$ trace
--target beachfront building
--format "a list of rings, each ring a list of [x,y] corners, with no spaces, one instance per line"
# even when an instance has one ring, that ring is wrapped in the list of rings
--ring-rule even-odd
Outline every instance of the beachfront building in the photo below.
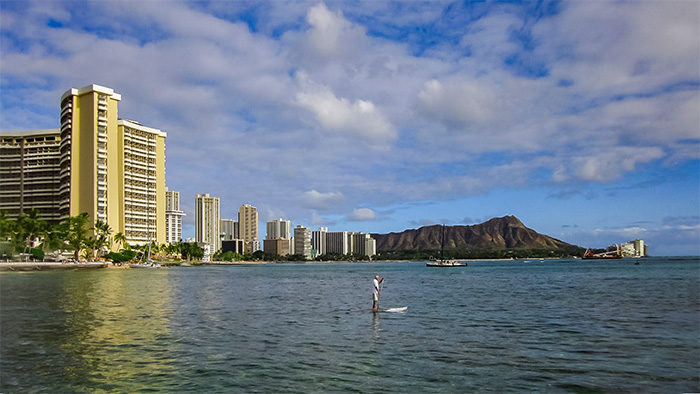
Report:
[[[648,255],[647,250],[647,246],[645,245],[643,240],[637,239],[638,240],[631,241],[620,245],[620,250],[623,257],[645,257]]]
[[[186,214],[180,210],[179,195],[178,191],[169,190],[166,186],[166,205],[165,209],[166,217],[166,242],[170,244],[180,242],[182,239],[182,218]]]
[[[43,220],[55,224],[61,220],[59,209],[58,193],[60,188],[60,133],[59,129],[29,131],[4,133],[0,135],[0,180],[0,211],[5,210],[9,217],[16,217],[33,209],[37,210]]]
[[[282,238],[276,238],[274,239],[264,239],[263,244],[265,253],[278,255],[285,256],[291,254],[290,248],[291,244],[290,239]]]
[[[327,241],[328,227],[319,227],[319,229],[312,232],[312,248],[317,256],[327,254]]]
[[[220,214],[220,209],[219,198],[210,196],[209,194],[197,194],[195,202],[195,238],[197,243],[211,245],[214,253],[221,249],[220,226],[221,221]]]
[[[312,242],[312,246],[317,255],[332,254],[346,255],[349,254],[357,254],[371,257],[376,255],[376,241],[368,234],[343,231],[341,232],[329,232],[327,227],[320,227],[319,230],[313,232]]]
[[[222,241],[227,241],[240,239],[239,232],[239,226],[237,221],[232,219],[221,219],[221,235]]]
[[[113,234],[122,233],[131,245],[153,241],[164,243],[166,239],[165,210],[165,133],[160,130],[144,126],[137,122],[118,118],[118,104],[122,97],[110,88],[97,85],[90,85],[79,89],[70,89],[63,94],[60,101],[60,129],[22,132],[3,132],[0,136],[0,171],[2,178],[0,189],[0,209],[6,209],[10,215],[22,213],[34,208],[38,209],[43,219],[54,223],[84,212],[88,212],[90,223],[100,220],[110,225]]]
[[[292,228],[291,227],[291,221],[279,218],[266,223],[267,230],[265,239],[272,240],[280,238],[291,239]]]
[[[294,231],[294,254],[303,255],[308,259],[312,258],[311,236],[311,232],[309,228],[306,228],[298,224]]]
[[[239,237],[244,240],[246,253],[252,253],[260,249],[260,245],[258,239],[258,215],[257,208],[248,204],[245,204],[240,207],[238,216],[239,230]]]

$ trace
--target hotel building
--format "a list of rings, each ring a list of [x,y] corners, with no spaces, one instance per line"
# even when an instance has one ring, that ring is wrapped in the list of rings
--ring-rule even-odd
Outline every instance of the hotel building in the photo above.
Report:
[[[311,232],[309,228],[306,228],[298,224],[294,231],[294,254],[304,255],[308,259],[312,259]]]
[[[182,241],[182,219],[186,214],[180,210],[179,196],[179,192],[170,190],[166,186],[165,222],[166,220],[166,243],[176,243]]]
[[[220,214],[220,209],[219,198],[210,196],[209,194],[197,194],[195,202],[195,238],[197,243],[204,243],[212,246],[213,253],[221,249],[220,226],[221,221]]]
[[[258,215],[257,208],[248,204],[245,204],[240,207],[238,216],[239,230],[239,236],[244,241],[246,253],[253,253],[259,249],[258,230]]]
[[[0,210],[6,210],[9,217],[17,217],[22,213],[35,209],[39,212],[42,219],[54,224],[60,222],[59,201],[57,197],[61,185],[59,176],[60,170],[60,134],[58,129],[3,133],[0,137],[0,201]]]
[[[56,222],[87,211],[91,222],[101,220],[110,225],[114,234],[121,232],[132,245],[151,241],[165,243],[165,133],[157,129],[146,127],[137,122],[118,118],[118,106],[121,96],[109,88],[97,85],[90,85],[80,89],[70,89],[63,94],[60,101],[60,129],[2,133],[0,147],[0,172],[2,179],[0,186],[0,209],[6,209],[10,215],[22,213],[34,208],[39,210],[44,221]]]

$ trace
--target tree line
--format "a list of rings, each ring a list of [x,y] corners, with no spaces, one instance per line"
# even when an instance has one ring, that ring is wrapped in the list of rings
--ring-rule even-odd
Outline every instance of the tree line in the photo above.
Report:
[[[122,232],[114,233],[108,224],[100,220],[91,223],[87,211],[71,217],[57,224],[51,224],[41,218],[36,208],[15,218],[11,218],[6,211],[0,211],[0,257],[5,260],[13,260],[18,254],[21,259],[44,260],[47,253],[67,251],[73,252],[73,260],[93,260],[100,258],[111,260],[119,264],[129,261],[144,260],[152,256],[181,258],[185,260],[201,260],[204,254],[203,249],[196,244],[180,242],[171,244],[159,244],[151,241],[150,248],[151,256],[147,256],[150,244],[130,245]],[[111,252],[115,243],[119,252]]]

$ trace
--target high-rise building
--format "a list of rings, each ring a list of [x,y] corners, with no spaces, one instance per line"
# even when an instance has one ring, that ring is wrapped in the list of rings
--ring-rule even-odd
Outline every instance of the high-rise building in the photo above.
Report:
[[[182,241],[182,218],[186,214],[180,210],[179,195],[178,191],[169,190],[166,186],[166,243],[176,243]]]
[[[280,238],[291,239],[291,231],[292,233],[291,225],[291,221],[279,218],[272,221],[269,221],[266,223],[267,227],[267,231],[265,239],[272,240]]]
[[[306,228],[300,225],[294,228],[294,253],[304,255],[308,259],[312,258],[311,236],[311,232],[309,228]]]
[[[312,232],[312,249],[316,251],[316,256],[327,254],[327,241],[328,227],[319,227],[319,230]]]
[[[0,188],[0,207],[16,214],[36,207],[44,220],[55,222],[87,211],[91,223],[101,219],[111,227],[113,234],[122,233],[131,245],[151,241],[166,242],[165,203],[165,133],[133,121],[118,119],[118,103],[122,97],[110,88],[97,85],[90,85],[80,89],[70,89],[62,95],[60,103],[60,129],[2,134],[0,169],[2,180]]]
[[[209,194],[197,194],[195,204],[195,238],[197,243],[205,243],[213,246],[214,252],[218,251],[221,247],[220,228],[220,211],[219,198],[210,196]]]
[[[33,209],[38,211],[42,219],[55,224],[61,220],[58,195],[60,187],[60,129],[41,130],[3,133],[0,138],[0,211],[5,210],[10,217],[16,217]]]
[[[248,204],[245,204],[240,207],[238,217],[240,238],[244,240],[246,253],[253,253],[259,249],[258,232],[258,215],[257,208]]]
[[[239,228],[237,220],[227,219],[221,219],[221,232],[223,241],[235,240],[239,239]]]

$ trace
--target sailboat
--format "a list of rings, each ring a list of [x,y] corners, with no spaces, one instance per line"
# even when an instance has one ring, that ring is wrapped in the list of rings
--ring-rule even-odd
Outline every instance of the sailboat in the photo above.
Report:
[[[445,227],[443,223],[442,227],[441,242],[441,251],[440,260],[425,263],[427,267],[465,267],[469,265],[465,262],[461,262],[456,260],[445,259],[444,254],[445,228]]]

